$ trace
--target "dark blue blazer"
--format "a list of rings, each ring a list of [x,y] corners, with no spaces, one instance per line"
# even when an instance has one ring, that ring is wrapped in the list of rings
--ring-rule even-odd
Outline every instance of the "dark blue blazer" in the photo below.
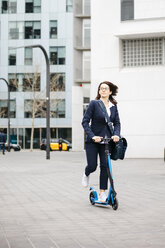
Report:
[[[85,131],[87,136],[86,138],[86,142],[90,142],[92,141],[92,137],[97,136],[105,137],[106,134],[109,137],[111,137],[111,135],[108,127],[105,120],[105,115],[99,104],[98,100],[92,100],[89,105],[85,113],[82,121],[82,125]],[[117,107],[116,105],[112,105],[114,106],[110,107],[110,121],[112,122],[114,129],[114,135],[120,136],[120,121],[118,112]]]
[[[0,143],[5,143],[6,141],[5,134],[1,132],[0,133]]]

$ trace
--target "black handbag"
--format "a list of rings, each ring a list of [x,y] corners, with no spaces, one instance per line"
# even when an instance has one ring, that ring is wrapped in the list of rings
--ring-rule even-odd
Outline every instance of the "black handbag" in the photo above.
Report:
[[[120,137],[119,141],[117,142],[113,142],[113,140],[110,141],[110,149],[111,159],[114,160],[120,159],[123,160],[125,156],[125,154],[127,147],[127,141],[124,137]],[[105,119],[106,123],[107,124],[109,129],[112,136],[114,135],[114,131],[113,126],[111,122],[104,104],[101,100],[98,100],[100,106],[102,110],[105,115]]]
[[[111,140],[110,143],[110,149],[111,159],[114,160],[120,159],[123,160],[125,156],[125,154],[127,147],[127,142],[125,138],[124,137],[120,137],[119,141],[117,142],[116,143]]]

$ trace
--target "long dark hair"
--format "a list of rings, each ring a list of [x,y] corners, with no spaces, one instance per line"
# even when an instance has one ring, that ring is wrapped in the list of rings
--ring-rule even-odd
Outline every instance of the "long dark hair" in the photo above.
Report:
[[[114,84],[108,81],[103,81],[105,82],[101,82],[98,87],[97,95],[95,99],[98,100],[99,100],[101,96],[100,95],[99,93],[101,85],[103,84],[107,84],[109,87],[110,91],[112,91],[112,93],[109,97],[110,102],[115,105],[117,105],[117,101],[115,100],[113,96],[116,96],[118,92],[118,87]]]

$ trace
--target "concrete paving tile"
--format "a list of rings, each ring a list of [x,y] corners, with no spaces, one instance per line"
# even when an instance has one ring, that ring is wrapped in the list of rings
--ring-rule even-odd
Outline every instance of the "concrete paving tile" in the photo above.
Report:
[[[36,248],[58,248],[55,243],[56,242],[54,242],[47,236],[43,236],[43,235],[41,236],[30,236],[29,239],[31,243]]]
[[[6,238],[2,235],[0,235],[0,248],[9,248],[8,242],[7,242]]]
[[[57,244],[55,245],[59,248],[80,248],[83,246],[80,246],[76,240],[70,238],[66,238],[64,239],[55,239],[57,240],[53,239],[53,241]]]
[[[17,243],[23,247],[25,241],[25,247],[30,244],[34,248],[41,246],[48,248],[52,246],[57,248],[70,247],[102,247],[109,248],[111,246],[115,248],[129,247],[137,248],[141,247],[162,248],[165,243],[165,217],[164,213],[165,205],[165,169],[164,162],[159,159],[127,159],[113,163],[113,173],[115,186],[119,203],[119,208],[116,212],[110,207],[104,207],[92,206],[89,201],[89,190],[81,187],[81,179],[86,163],[85,152],[52,153],[49,162],[45,158],[45,152],[39,151],[31,153],[22,151],[19,153],[7,153],[2,161],[0,157],[0,179],[1,183],[0,192],[0,233],[3,243],[5,235],[15,247]],[[90,176],[90,185],[98,189],[99,169]]]
[[[27,238],[28,237],[13,236],[15,237],[11,236],[13,237],[7,237],[7,238],[9,245],[10,248],[34,248],[30,243]]]

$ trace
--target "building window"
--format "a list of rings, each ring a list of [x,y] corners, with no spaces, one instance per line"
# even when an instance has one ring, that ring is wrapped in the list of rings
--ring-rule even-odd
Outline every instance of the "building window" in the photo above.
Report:
[[[19,85],[19,83],[18,74],[8,74],[8,80],[10,87],[10,92],[14,92],[18,91]]]
[[[26,99],[25,101],[24,99],[24,118],[32,118],[32,117],[34,113],[35,118],[45,118],[46,116],[46,101],[42,99],[36,99],[35,103],[35,107],[33,108],[33,105],[34,101],[30,99]],[[51,118],[65,118],[65,99],[54,99],[50,100],[50,114]],[[35,112],[33,113],[32,114],[32,109],[34,109]]]
[[[50,64],[53,65],[61,65],[65,64],[65,47],[50,47]]]
[[[17,1],[15,0],[9,0],[7,1],[2,1],[1,4],[1,13],[11,13],[9,14],[13,13],[16,13],[17,11]]]
[[[31,100],[27,99],[29,100],[24,100],[24,118],[32,118],[32,104],[33,104],[32,100]]]
[[[15,91],[32,92],[33,90],[37,92],[40,91],[40,73],[28,73],[24,74],[18,73],[19,74],[10,73],[8,74],[8,78],[10,85],[10,91]]]
[[[65,118],[65,99],[52,99],[50,103],[50,114],[52,118]]]
[[[91,60],[90,61],[91,53],[88,51],[84,52],[83,53],[83,80],[90,80],[90,70],[91,72],[90,68],[90,64]]]
[[[24,37],[24,23],[22,22],[18,22],[12,21],[14,22],[9,22],[9,39],[23,39]]]
[[[25,48],[24,57],[24,64],[27,65],[32,65],[33,55],[33,54],[32,50],[33,52],[32,48]]]
[[[134,19],[134,0],[121,0],[121,21],[132,20]]]
[[[25,13],[41,13],[41,0],[26,0],[25,3]]]
[[[25,3],[25,13],[33,13],[33,0],[26,0]]]
[[[9,22],[9,39],[19,39],[19,28],[17,26],[17,22]]]
[[[162,65],[163,63],[163,38],[145,38],[143,39],[142,39],[122,40],[122,49],[123,65],[124,67],[143,66]]]
[[[12,66],[16,65],[16,50],[15,49],[13,50],[9,49],[8,52],[8,63],[11,67]]]
[[[37,118],[45,118],[46,116],[46,101],[42,99],[35,99],[35,103],[34,100],[30,99],[26,99],[25,101],[24,99],[24,118],[32,118],[34,114],[34,117]],[[34,103],[34,108],[33,106]],[[34,113],[33,112],[34,110]]]
[[[1,6],[1,13],[8,13],[8,1],[2,1]]]
[[[12,13],[10,14],[15,13],[17,12],[17,1],[15,0],[10,0],[9,3],[9,13]]]
[[[8,118],[8,101],[6,100],[0,100],[0,118]],[[10,100],[10,118],[16,118],[16,100]]]
[[[35,103],[34,100],[28,99],[29,100],[24,100],[24,118],[32,118],[33,114],[35,118],[45,118],[46,116],[46,101],[42,99],[35,99]],[[34,108],[33,106],[34,103]],[[34,110],[34,114],[33,112]]]
[[[54,21],[50,21],[50,39],[54,39],[57,38],[57,21],[56,20]]]
[[[89,16],[90,16],[90,7],[91,5],[90,0],[83,0],[83,14]]]
[[[24,74],[22,81],[22,88],[24,89],[21,89],[25,92],[29,92],[33,91],[37,92],[40,91],[40,74],[38,73],[34,73],[36,74]]]
[[[72,143],[72,129],[70,128],[58,128],[57,130],[59,139],[61,136],[62,138],[67,140],[68,141]]]
[[[66,12],[72,12],[73,8],[73,1],[71,0],[66,0]]]
[[[90,20],[86,19],[87,20],[83,20],[83,46],[86,47],[90,47],[90,43],[91,39],[90,36],[91,24]]]
[[[65,73],[51,73],[50,78],[50,90],[53,91],[65,91]]]
[[[31,21],[26,21],[25,24],[25,39],[40,39],[41,37],[41,22],[39,21],[29,22]]]

